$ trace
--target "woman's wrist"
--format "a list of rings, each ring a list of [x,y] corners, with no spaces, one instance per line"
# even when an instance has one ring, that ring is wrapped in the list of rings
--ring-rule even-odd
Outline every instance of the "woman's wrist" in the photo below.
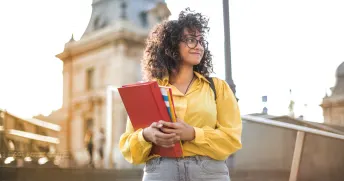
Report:
[[[195,130],[193,126],[189,126],[189,134],[188,138],[190,138],[186,141],[193,141],[194,140],[196,135]]]
[[[148,128],[144,128],[142,131],[142,135],[145,141],[147,142],[151,142],[151,141],[148,137],[148,131],[147,133],[148,129],[147,131]]]

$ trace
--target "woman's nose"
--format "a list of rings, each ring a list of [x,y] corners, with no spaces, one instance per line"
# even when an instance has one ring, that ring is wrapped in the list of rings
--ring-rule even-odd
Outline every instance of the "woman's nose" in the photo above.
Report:
[[[195,49],[200,50],[202,50],[203,52],[204,48],[201,44],[202,43],[198,42],[196,47],[195,48]]]

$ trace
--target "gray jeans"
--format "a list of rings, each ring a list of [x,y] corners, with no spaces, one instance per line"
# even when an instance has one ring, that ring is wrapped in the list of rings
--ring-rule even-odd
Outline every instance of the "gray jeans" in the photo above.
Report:
[[[208,157],[198,156],[193,157],[177,158],[155,158],[148,161],[145,166],[144,169],[143,181],[230,181],[228,168],[225,163],[225,161],[219,161],[212,159]]]

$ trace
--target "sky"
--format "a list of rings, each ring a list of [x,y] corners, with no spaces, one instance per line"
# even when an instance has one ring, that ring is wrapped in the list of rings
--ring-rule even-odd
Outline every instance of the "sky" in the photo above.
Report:
[[[230,0],[231,55],[232,59],[233,78],[237,88],[237,95],[242,114],[256,113],[261,111],[263,107],[261,96],[268,95],[267,106],[271,115],[283,115],[288,114],[288,105],[291,98],[296,102],[295,115],[304,114],[306,120],[323,122],[322,110],[320,104],[326,92],[330,94],[329,88],[335,85],[335,72],[338,65],[344,61],[344,10],[344,0]],[[32,1],[21,0],[17,1],[5,1],[1,3],[0,18],[2,25],[0,36],[1,57],[0,62],[0,107],[22,117],[29,117],[39,114],[47,115],[53,110],[59,109],[62,104],[62,62],[54,56],[63,51],[64,44],[69,40],[72,34],[78,40],[87,26],[91,13],[91,0],[38,0]],[[180,11],[188,7],[209,17],[210,31],[208,37],[209,47],[213,55],[214,66],[217,77],[225,79],[224,62],[222,0],[165,0],[171,12],[171,19],[176,19]],[[292,89],[292,95],[288,92]]]

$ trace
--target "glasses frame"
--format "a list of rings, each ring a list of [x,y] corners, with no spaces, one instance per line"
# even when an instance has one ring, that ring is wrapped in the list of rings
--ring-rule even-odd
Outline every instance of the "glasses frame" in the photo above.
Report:
[[[202,38],[203,39],[197,40],[196,38],[192,37],[186,37],[188,38],[183,38],[181,41],[185,43],[188,47],[188,48],[193,49],[195,49],[198,45],[199,44],[205,49],[209,48],[208,47],[208,42]],[[187,43],[187,39],[188,41],[189,39],[193,39],[196,40],[196,43],[193,47],[188,44],[190,43]]]

